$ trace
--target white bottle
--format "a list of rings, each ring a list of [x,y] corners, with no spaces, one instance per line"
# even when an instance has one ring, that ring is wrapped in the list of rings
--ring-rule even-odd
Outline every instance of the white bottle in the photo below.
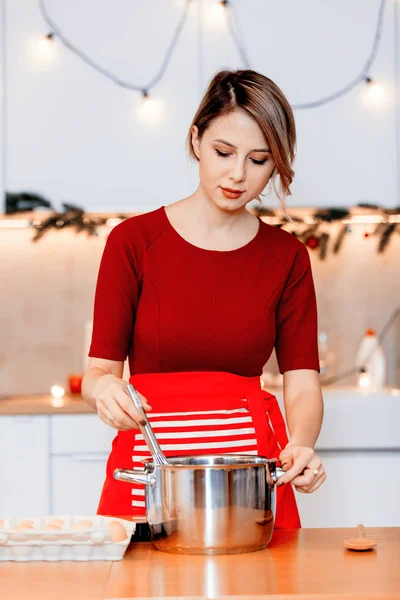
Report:
[[[374,329],[367,329],[362,339],[357,353],[355,362],[356,366],[360,371],[358,382],[360,388],[367,391],[380,391],[384,389],[386,374],[386,365],[383,350],[379,342]]]

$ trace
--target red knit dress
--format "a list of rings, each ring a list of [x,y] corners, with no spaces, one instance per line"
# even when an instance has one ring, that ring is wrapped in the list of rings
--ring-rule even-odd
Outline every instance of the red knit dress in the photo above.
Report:
[[[165,208],[161,208],[130,218],[114,228],[108,237],[100,265],[95,298],[92,342],[88,356],[123,362],[128,356],[132,383],[136,382],[138,391],[146,395],[146,386],[139,388],[141,374],[196,372],[230,373],[233,377],[258,379],[275,346],[280,372],[298,369],[312,369],[319,371],[316,300],[309,256],[306,247],[289,233],[264,223],[260,218],[258,232],[252,240],[240,248],[228,251],[202,249],[185,240],[170,223]],[[225,452],[257,454],[257,440],[248,411],[242,406],[225,406],[218,399],[201,412],[201,406],[188,403],[186,415],[180,398],[178,407],[171,401],[168,408],[147,414],[154,427],[160,422],[159,437],[162,448],[167,455]],[[143,466],[139,460],[149,455],[143,439],[136,431],[128,462],[116,466],[131,468]],[[133,512],[144,513],[144,491],[133,484],[131,502]],[[146,398],[157,409],[157,393]],[[108,475],[113,477],[109,464]]]

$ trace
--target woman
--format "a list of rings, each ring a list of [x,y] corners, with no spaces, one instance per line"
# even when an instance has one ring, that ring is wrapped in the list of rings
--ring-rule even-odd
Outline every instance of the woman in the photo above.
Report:
[[[294,119],[288,101],[273,81],[251,70],[223,70],[212,78],[191,125],[187,139],[190,156],[199,162],[200,185],[191,196],[127,220],[115,227],[108,236],[99,271],[95,298],[93,333],[89,364],[83,382],[83,397],[105,423],[118,430],[107,465],[107,473],[97,513],[109,515],[145,514],[144,488],[113,480],[114,468],[138,468],[149,454],[137,425],[141,417],[124,389],[126,383],[122,378],[124,359],[129,356],[130,380],[140,395],[143,406],[166,455],[233,453],[256,454],[279,459],[286,473],[279,481],[275,527],[301,527],[292,485],[304,494],[314,492],[326,478],[324,467],[313,449],[322,424],[323,406],[318,374],[317,317],[315,294],[308,252],[302,243],[287,232],[269,225],[245,209],[248,202],[259,197],[267,184],[280,177],[282,197],[290,194],[296,138]],[[284,401],[290,441],[275,397],[260,387],[260,376],[274,346],[284,385]]]

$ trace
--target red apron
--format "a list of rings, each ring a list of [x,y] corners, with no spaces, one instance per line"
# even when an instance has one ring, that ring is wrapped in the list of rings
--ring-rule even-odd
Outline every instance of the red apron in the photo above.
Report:
[[[288,442],[285,424],[276,397],[261,388],[260,377],[245,377],[226,372],[206,371],[189,371],[185,372],[151,373],[130,376],[130,383],[147,399],[153,410],[146,415],[154,428],[157,437],[160,430],[169,433],[159,434],[159,442],[166,456],[225,453],[227,446],[254,444],[252,451],[242,452],[236,447],[234,453],[249,453],[271,458],[277,458]],[[106,475],[97,514],[114,516],[145,515],[143,486],[113,480],[113,473],[116,468],[132,469],[140,465],[134,449],[144,447],[140,457],[150,456],[143,441],[137,445],[137,439],[142,437],[139,430],[119,431],[112,444],[112,449],[107,464]],[[223,422],[212,418],[230,412],[227,417],[247,414],[255,437],[248,435],[249,428],[242,430],[247,433],[240,438],[219,438],[219,440],[234,439],[241,441],[236,442],[229,441],[201,444],[186,444],[187,437],[196,435],[194,430],[200,430],[199,423],[207,423],[207,420],[195,420],[196,427],[190,427],[190,422],[185,417],[185,413],[210,418],[210,423]],[[290,484],[275,488],[277,495],[275,528],[301,528],[293,487]],[[181,419],[178,433],[171,433],[170,429],[159,429],[168,424],[168,415],[181,415],[174,419]],[[203,424],[203,432],[197,435],[229,434],[229,430],[222,432],[211,432],[216,426],[205,426],[209,434],[205,433]],[[175,437],[175,444],[163,447],[162,436]],[[142,494],[142,502],[132,502],[135,493]],[[186,439],[179,439],[184,429]],[[246,421],[244,417],[229,421]],[[209,448],[214,445],[213,449],[205,451],[204,447]]]

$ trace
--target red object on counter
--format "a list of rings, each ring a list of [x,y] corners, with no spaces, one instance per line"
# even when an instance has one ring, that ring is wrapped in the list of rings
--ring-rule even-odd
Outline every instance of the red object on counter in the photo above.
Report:
[[[70,374],[68,377],[68,381],[69,389],[70,393],[75,394],[81,394],[81,387],[83,378],[83,374],[78,373],[80,374]]]

